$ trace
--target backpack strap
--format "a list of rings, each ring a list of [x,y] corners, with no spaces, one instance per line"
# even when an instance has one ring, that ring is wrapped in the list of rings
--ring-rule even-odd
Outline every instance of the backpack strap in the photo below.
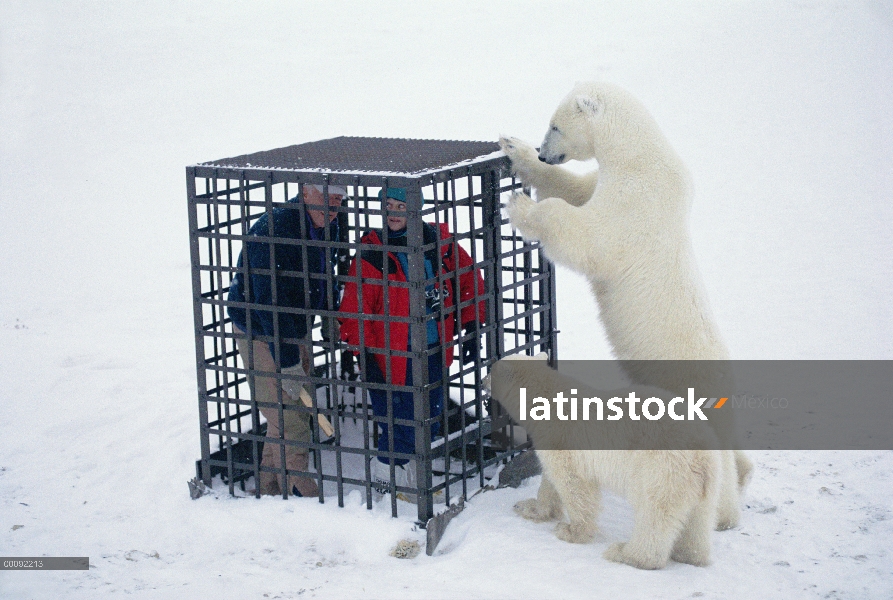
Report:
[[[436,245],[425,253],[428,260],[434,265],[440,264],[442,271],[449,271],[445,263],[446,259],[452,257],[453,245],[454,242],[450,242],[447,246],[447,250],[442,256],[440,261],[437,260],[437,255],[438,249]],[[428,223],[423,223],[424,227],[423,232],[423,241],[425,245],[438,242],[440,239],[440,233],[436,227]]]

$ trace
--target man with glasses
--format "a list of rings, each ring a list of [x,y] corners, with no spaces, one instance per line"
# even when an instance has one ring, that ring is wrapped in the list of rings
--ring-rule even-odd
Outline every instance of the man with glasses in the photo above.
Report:
[[[254,384],[251,391],[255,402],[274,405],[258,408],[267,421],[267,438],[280,439],[280,425],[286,439],[309,443],[311,439],[309,416],[305,411],[283,410],[280,424],[279,391],[276,376],[260,376],[258,372],[276,373],[278,368],[283,375],[300,376],[313,372],[311,336],[313,314],[296,314],[230,305],[227,310],[234,326],[239,353],[246,368],[254,370]],[[248,241],[238,260],[237,269],[229,290],[229,302],[282,307],[327,310],[338,310],[338,286],[335,276],[337,263],[345,254],[328,247],[293,244],[272,244],[267,241]],[[301,193],[282,206],[260,216],[247,232],[248,236],[314,240],[341,241],[345,228],[346,213],[337,212],[346,194],[344,186],[304,185]],[[306,497],[318,495],[317,485],[310,477],[290,477],[283,491],[280,474],[261,471],[259,485],[261,494],[270,495],[289,494]],[[285,468],[291,470],[308,472],[308,448],[285,445]],[[294,379],[282,378],[281,401],[283,405],[299,406],[302,383]],[[262,466],[281,469],[281,444],[265,443],[261,461]],[[337,319],[323,318],[323,337],[338,340]],[[260,273],[256,270],[273,270],[271,246],[275,256],[275,291],[271,273]],[[278,342],[247,337],[274,338],[278,330]],[[251,269],[247,282],[243,272],[245,266]]]

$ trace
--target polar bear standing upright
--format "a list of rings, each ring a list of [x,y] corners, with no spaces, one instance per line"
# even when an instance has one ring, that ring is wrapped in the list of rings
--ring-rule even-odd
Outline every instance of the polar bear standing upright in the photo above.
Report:
[[[688,171],[646,108],[626,90],[608,83],[579,83],[562,102],[553,115],[540,152],[514,137],[499,140],[521,182],[537,191],[537,203],[524,193],[514,194],[506,210],[512,224],[526,239],[539,240],[548,258],[586,276],[600,307],[600,316],[617,359],[631,361],[724,361],[729,358],[701,285],[690,241],[688,217],[692,199],[692,185]],[[629,373],[633,381],[681,393],[693,385],[701,395],[730,395],[732,382],[727,371],[699,362],[686,374],[676,369],[649,371],[648,363],[640,363],[642,371]],[[723,453],[723,471],[717,525],[718,530],[735,526],[741,517],[738,496],[748,481],[753,465],[741,451]],[[730,409],[711,414],[711,423],[724,443],[735,443]],[[570,160],[587,160],[596,158],[600,169],[587,175],[577,175],[557,165]]]

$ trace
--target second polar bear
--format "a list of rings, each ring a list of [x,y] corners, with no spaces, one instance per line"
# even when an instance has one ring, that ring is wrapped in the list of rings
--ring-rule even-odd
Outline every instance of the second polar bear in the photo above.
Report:
[[[527,239],[538,240],[549,258],[586,276],[599,305],[601,319],[616,357],[638,367],[628,373],[633,381],[680,393],[694,385],[700,395],[729,396],[733,391],[731,378],[723,362],[729,358],[700,282],[688,231],[688,220],[693,187],[687,169],[645,107],[631,93],[615,85],[600,82],[578,84],[557,107],[539,152],[519,139],[502,137],[500,142],[518,178],[537,193],[537,203],[525,194],[515,193],[506,209],[512,225]],[[718,529],[734,527],[741,517],[738,496],[750,478],[752,463],[741,451],[723,452],[723,470],[717,524]],[[711,414],[711,423],[726,448],[735,444],[731,410]],[[587,160],[596,158],[599,170],[580,176],[557,165],[570,160]],[[694,361],[687,370],[646,361]]]

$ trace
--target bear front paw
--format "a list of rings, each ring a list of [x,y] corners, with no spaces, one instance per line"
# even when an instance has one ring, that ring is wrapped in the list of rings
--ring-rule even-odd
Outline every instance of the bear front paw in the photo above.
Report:
[[[531,185],[531,179],[535,169],[541,166],[536,149],[518,138],[501,136],[499,142],[501,148],[511,161],[512,173],[516,175],[525,186]]]
[[[526,234],[530,224],[529,217],[531,211],[534,207],[535,203],[528,195],[521,192],[515,192],[509,200],[504,211],[512,227],[521,231],[522,235]]]
[[[517,138],[500,135],[498,142],[503,152],[505,152],[507,155],[514,150],[518,142]]]
[[[500,136],[499,140],[499,144],[503,152],[511,159],[524,157],[526,154],[528,157],[531,152],[535,154],[535,150],[528,144],[519,138],[504,136]]]

